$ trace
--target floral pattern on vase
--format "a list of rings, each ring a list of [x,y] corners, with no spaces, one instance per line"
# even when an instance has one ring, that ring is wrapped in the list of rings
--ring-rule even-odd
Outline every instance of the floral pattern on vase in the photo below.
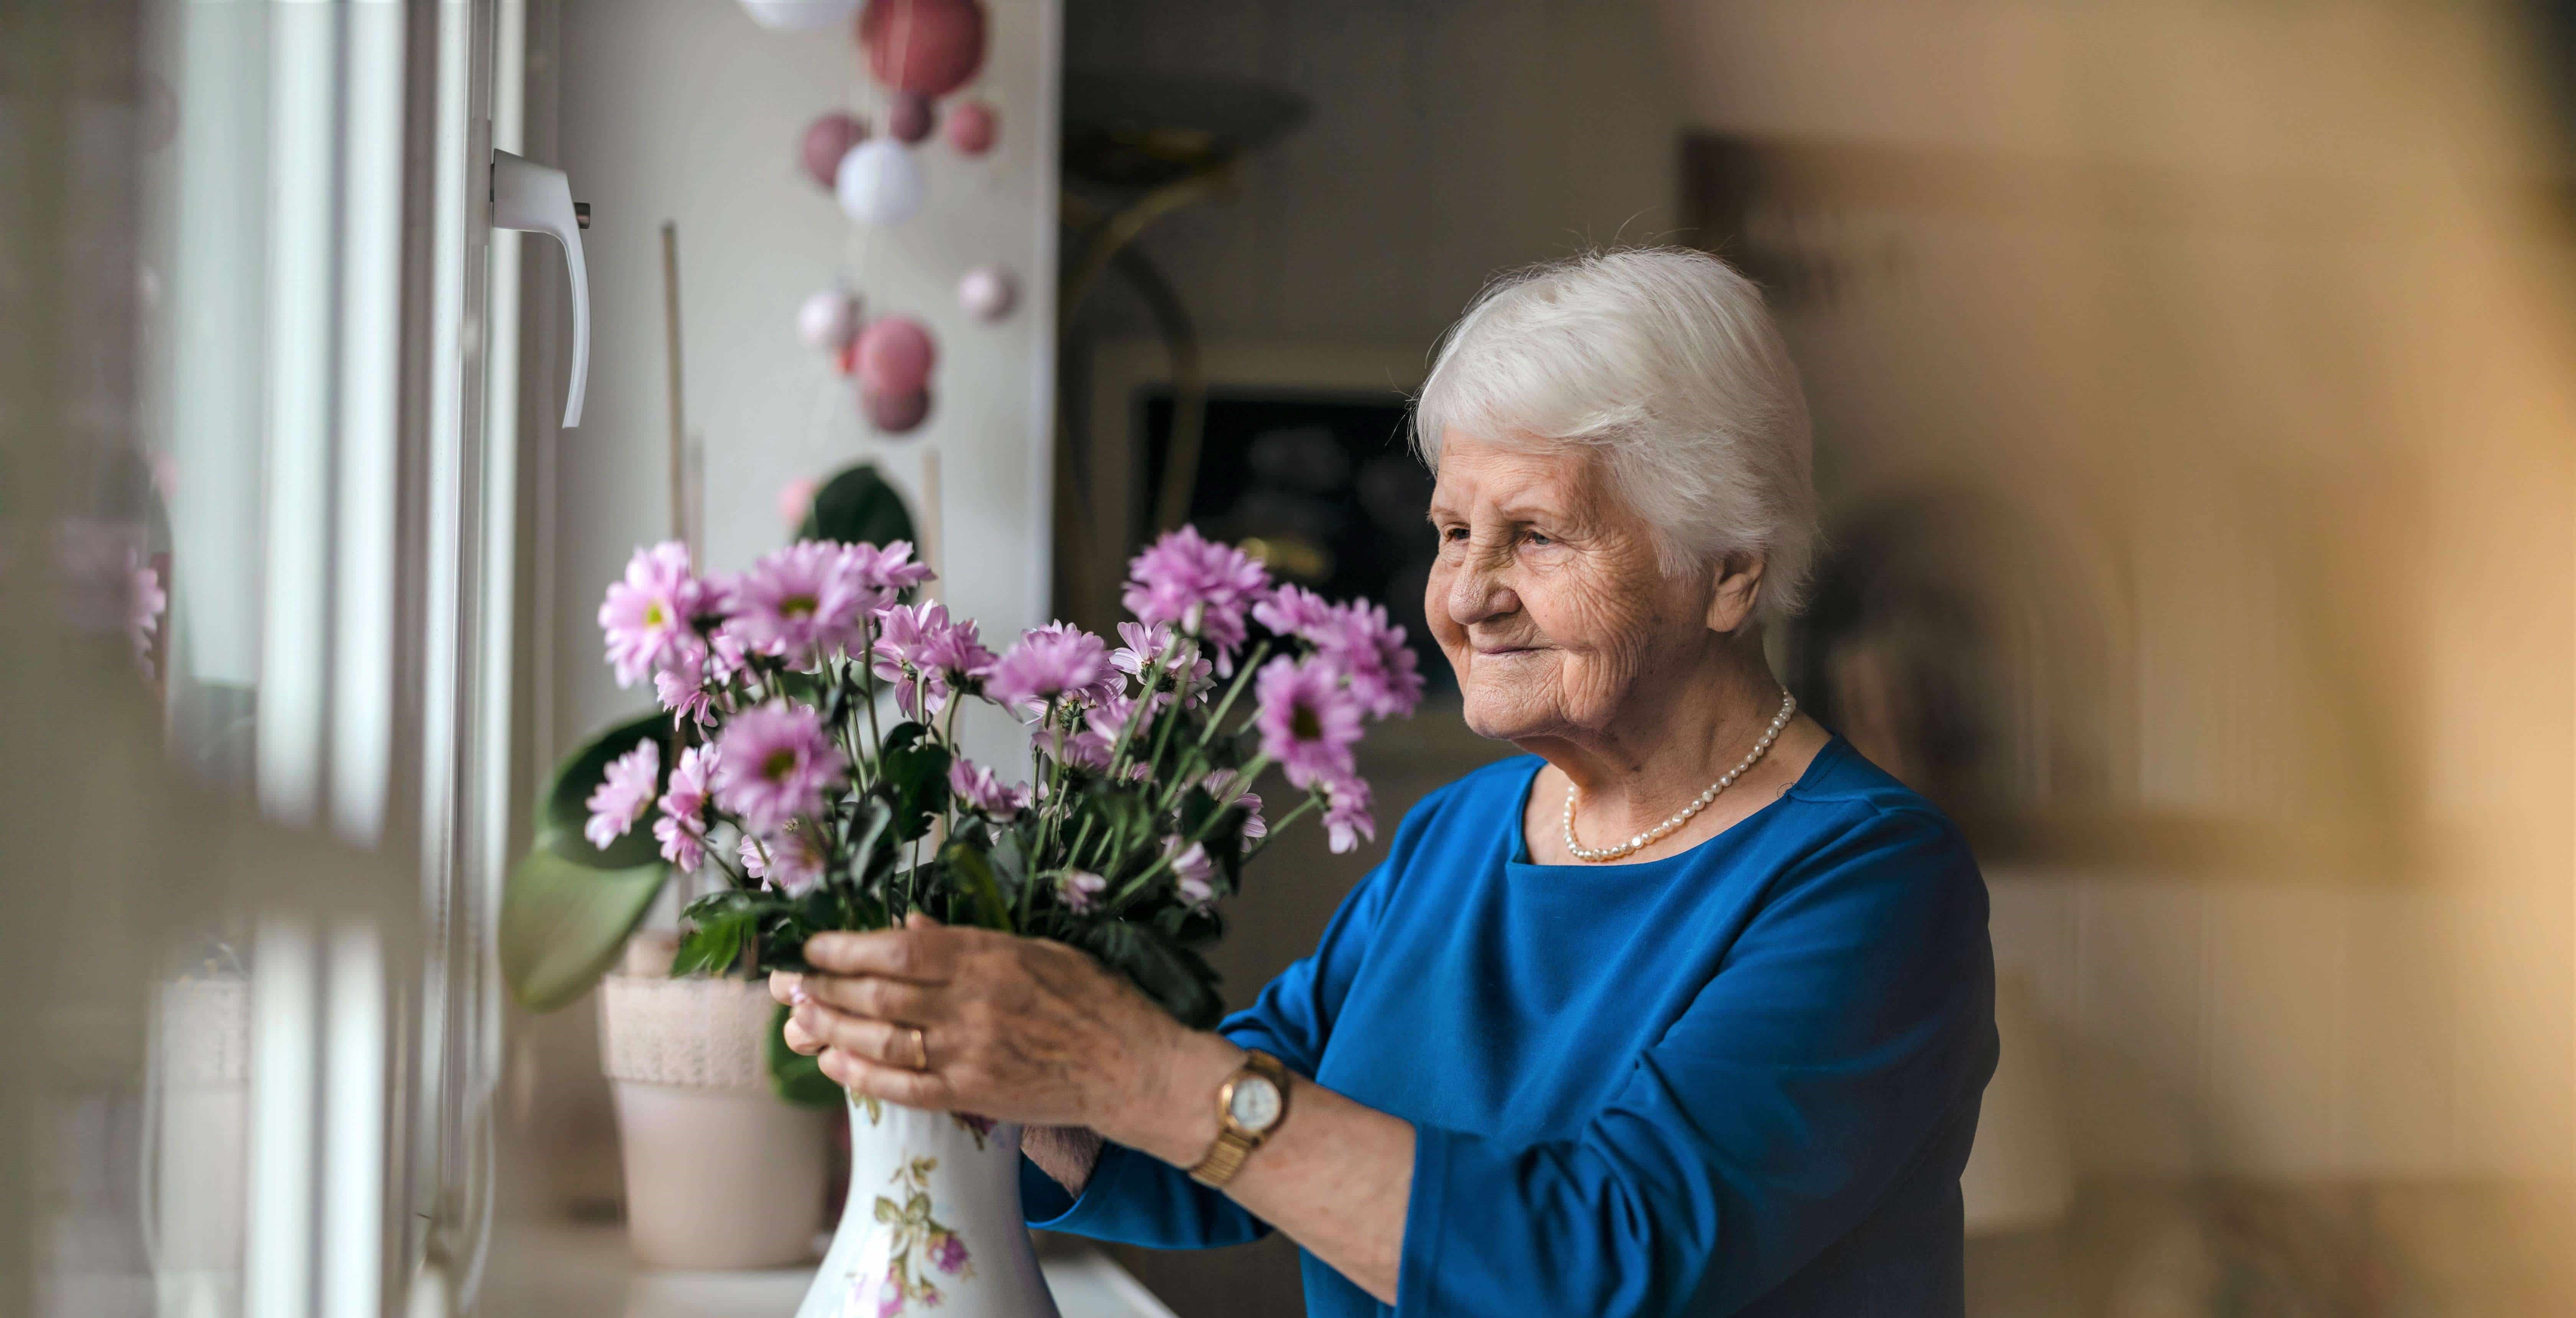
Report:
[[[1018,1127],[969,1114],[925,1112],[852,1094],[847,1105],[852,1137],[852,1186],[837,1233],[797,1318],[1009,1318],[1057,1318],[1022,1219],[1018,1190]]]

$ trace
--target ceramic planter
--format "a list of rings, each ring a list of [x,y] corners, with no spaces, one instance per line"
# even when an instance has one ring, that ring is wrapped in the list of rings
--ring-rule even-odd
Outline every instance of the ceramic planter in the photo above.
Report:
[[[613,974],[601,981],[600,1001],[603,1068],[613,1084],[620,1131],[630,1242],[636,1259],[648,1267],[700,1270],[776,1267],[808,1260],[823,1217],[829,1111],[793,1107],[775,1096],[763,1061],[763,1045],[776,1008],[762,981]]]
[[[850,1192],[836,1235],[796,1318],[1057,1318],[1058,1311],[1043,1279],[1023,1216],[1018,1186],[1019,1127],[854,1098],[847,1104],[853,1141]]]

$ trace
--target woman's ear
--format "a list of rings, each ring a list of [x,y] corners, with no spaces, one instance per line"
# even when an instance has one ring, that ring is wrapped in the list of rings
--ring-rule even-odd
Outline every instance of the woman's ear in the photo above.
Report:
[[[1708,629],[1723,634],[1731,634],[1751,620],[1758,605],[1766,559],[1757,553],[1730,553],[1721,557],[1710,569],[1715,581],[1706,616]]]

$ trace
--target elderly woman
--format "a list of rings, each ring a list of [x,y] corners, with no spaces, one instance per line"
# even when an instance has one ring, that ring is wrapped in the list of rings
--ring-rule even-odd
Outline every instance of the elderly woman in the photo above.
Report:
[[[1764,660],[1764,629],[1794,612],[1814,542],[1807,417],[1794,370],[1753,286],[1715,258],[1633,249],[1549,264],[1497,282],[1449,333],[1418,402],[1417,446],[1438,475],[1428,514],[1439,548],[1426,599],[1431,629],[1455,668],[1469,727],[1531,753],[1480,769],[1426,798],[1404,818],[1387,859],[1347,896],[1319,946],[1213,1033],[1190,1032],[1079,953],[1058,945],[938,926],[816,937],[806,955],[821,973],[773,986],[796,1006],[789,1038],[853,1091],[1031,1123],[1023,1188],[1035,1225],[1168,1249],[1236,1244],[1279,1229],[1301,1246],[1310,1315],[1958,1314],[1963,1307],[1960,1176],[1995,1053],[1984,885],[1959,835],[1936,810],[1797,710]]]

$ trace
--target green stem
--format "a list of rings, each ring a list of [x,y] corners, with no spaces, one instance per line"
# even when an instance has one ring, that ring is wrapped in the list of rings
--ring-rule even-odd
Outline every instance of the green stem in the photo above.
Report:
[[[1212,713],[1202,731],[1199,744],[1203,747],[1222,724],[1237,698],[1250,681],[1259,665],[1267,656],[1271,642],[1265,640],[1256,644],[1235,676],[1222,700]]]

